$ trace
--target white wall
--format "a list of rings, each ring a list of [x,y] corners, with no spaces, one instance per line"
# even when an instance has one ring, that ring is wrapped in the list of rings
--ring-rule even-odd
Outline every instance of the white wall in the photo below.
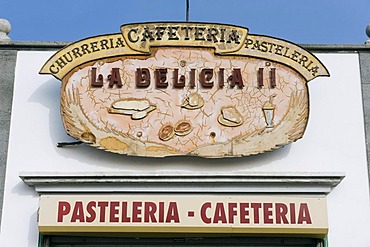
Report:
[[[17,61],[7,167],[2,222],[1,227],[0,246],[37,246],[38,237],[37,222],[38,194],[18,177],[20,172],[87,172],[124,171],[141,173],[150,172],[160,173],[225,172],[237,174],[251,172],[344,172],[347,176],[328,196],[329,234],[329,244],[334,247],[347,246],[365,247],[370,246],[370,212],[368,174],[367,170],[361,89],[358,56],[354,54],[318,54],[319,59],[327,66],[331,74],[331,78],[318,78],[309,82],[310,96],[310,117],[308,126],[303,139],[274,152],[244,158],[211,160],[191,157],[183,158],[148,159],[112,154],[83,145],[65,148],[57,148],[55,143],[73,140],[65,134],[61,121],[59,110],[59,92],[60,82],[52,77],[38,74],[40,68],[53,52],[23,51],[18,53]]]

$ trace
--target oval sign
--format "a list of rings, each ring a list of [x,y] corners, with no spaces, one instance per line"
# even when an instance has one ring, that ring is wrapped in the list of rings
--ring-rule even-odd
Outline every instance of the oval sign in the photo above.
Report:
[[[144,23],[121,26],[122,33],[95,37],[74,43],[62,49],[46,62],[39,73],[50,74],[62,80],[61,95],[61,108],[63,123],[68,134],[92,146],[112,152],[130,155],[156,157],[186,155],[217,158],[245,156],[270,151],[295,141],[303,136],[307,124],[309,104],[307,82],[318,76],[329,76],[328,71],[314,55],[294,44],[274,38],[248,34],[248,29],[228,25],[197,23]]]

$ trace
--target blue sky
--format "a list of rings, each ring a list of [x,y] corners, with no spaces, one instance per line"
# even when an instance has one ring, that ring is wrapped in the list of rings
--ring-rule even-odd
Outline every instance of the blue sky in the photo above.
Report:
[[[282,38],[299,44],[363,44],[367,39],[365,28],[370,22],[370,0],[300,0],[230,0],[226,1],[216,0],[190,0],[190,21],[213,22],[238,25],[249,28],[250,33],[267,35]],[[51,1],[41,0],[36,1],[16,0],[0,0],[0,18],[5,18],[11,22],[12,30],[9,36],[13,41],[76,41],[88,37],[104,34],[120,32],[120,25],[130,23],[160,21],[185,21],[185,0],[106,0],[102,1],[74,0]]]

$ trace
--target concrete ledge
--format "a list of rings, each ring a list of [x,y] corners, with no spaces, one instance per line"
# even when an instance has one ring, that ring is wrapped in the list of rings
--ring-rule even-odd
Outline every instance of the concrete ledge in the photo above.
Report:
[[[38,51],[55,50],[55,51],[60,49],[67,45],[71,44],[71,42],[46,42],[20,41],[11,41],[7,42],[1,42],[0,45],[0,50],[15,50],[17,51],[22,50],[31,51],[36,50]]]
[[[312,52],[319,52],[317,53],[323,52],[321,53],[328,52],[370,52],[370,45],[360,44],[300,44],[300,46]]]
[[[99,173],[67,173],[63,174],[57,173],[20,173],[19,176],[27,185],[35,187],[36,191],[41,194],[46,193],[100,193],[104,192],[115,193],[202,193],[221,194],[225,193],[232,194],[250,193],[313,194],[327,194],[342,181],[345,176],[341,173],[259,173],[237,174],[155,174]]]

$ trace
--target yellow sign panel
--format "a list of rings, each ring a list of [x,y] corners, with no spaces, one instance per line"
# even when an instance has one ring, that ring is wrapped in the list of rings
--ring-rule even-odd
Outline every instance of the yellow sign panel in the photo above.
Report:
[[[244,45],[247,37],[248,29],[235,26],[228,26],[219,24],[203,23],[198,23],[192,22],[190,23],[154,23],[136,24],[122,25],[121,30],[124,38],[126,42],[131,49],[145,53],[150,53],[150,48],[160,46],[169,46],[208,47],[214,48],[216,54],[223,54],[235,52],[241,49]]]
[[[177,233],[218,233],[241,234],[282,234],[320,236],[326,235],[328,230],[326,198],[262,196],[215,196],[193,195],[160,195],[152,196],[130,195],[41,195],[40,199],[39,220],[39,229],[41,233],[87,233],[91,232],[110,233],[116,232],[121,233],[156,233],[160,232]]]
[[[314,55],[293,43],[270,37],[249,34],[246,28],[228,25],[205,23],[143,23],[123,25],[121,29],[122,33],[89,38],[72,44],[59,51],[45,63],[40,73],[51,74],[62,81],[61,94],[61,107],[64,126],[68,134],[92,146],[112,152],[130,155],[156,157],[186,155],[217,158],[243,156],[270,151],[295,141],[303,136],[308,119],[309,105],[307,82],[319,76],[329,76],[325,67]]]

